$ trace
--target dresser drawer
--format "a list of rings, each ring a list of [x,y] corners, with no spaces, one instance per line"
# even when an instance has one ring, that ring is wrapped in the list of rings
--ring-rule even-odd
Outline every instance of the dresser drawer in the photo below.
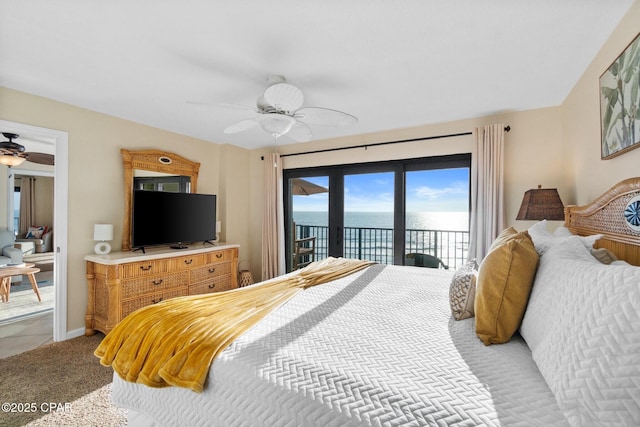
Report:
[[[182,271],[179,272],[127,279],[122,281],[122,298],[124,299],[133,297],[144,294],[162,292],[169,289],[188,285],[189,281],[189,271]]]
[[[230,276],[231,270],[231,262],[226,262],[224,263],[214,264],[210,264],[206,266],[195,269],[191,271],[190,282],[191,284],[195,284],[202,281],[221,276]]]
[[[207,256],[204,254],[200,254],[198,255],[194,255],[182,256],[174,258],[168,260],[169,264],[169,271],[182,270],[187,270],[195,268],[199,266],[205,265],[207,262]]]
[[[206,281],[198,283],[189,287],[189,294],[193,295],[209,293],[218,292],[224,291],[232,289],[231,277],[228,275],[226,276],[222,276],[210,279]]]
[[[234,253],[234,249],[228,249],[221,251],[217,251],[206,254],[207,260],[207,264],[223,262],[231,261]]]
[[[122,301],[122,316],[120,320],[124,319],[127,315],[140,308],[173,298],[188,295],[188,290],[187,286],[153,294],[149,294],[128,300]]]
[[[122,278],[137,277],[148,276],[169,271],[169,260],[162,259],[160,260],[152,260],[133,263],[122,264],[120,267],[122,272]]]

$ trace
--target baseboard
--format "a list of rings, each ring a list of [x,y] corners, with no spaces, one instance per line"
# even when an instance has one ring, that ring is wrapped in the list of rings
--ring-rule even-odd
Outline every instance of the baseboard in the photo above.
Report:
[[[66,340],[82,336],[85,334],[85,328],[83,327],[84,328],[79,328],[71,331],[67,331],[65,339]]]

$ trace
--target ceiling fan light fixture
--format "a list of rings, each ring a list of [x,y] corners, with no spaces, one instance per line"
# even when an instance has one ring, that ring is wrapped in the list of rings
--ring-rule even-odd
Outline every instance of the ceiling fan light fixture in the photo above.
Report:
[[[4,155],[0,155],[0,164],[2,164],[8,166],[8,167],[17,166],[23,163],[26,159],[22,157],[16,155],[2,154]]]
[[[293,117],[286,115],[274,113],[270,114],[266,114],[260,118],[260,125],[264,130],[272,135],[276,138],[285,134],[291,130],[296,121]]]

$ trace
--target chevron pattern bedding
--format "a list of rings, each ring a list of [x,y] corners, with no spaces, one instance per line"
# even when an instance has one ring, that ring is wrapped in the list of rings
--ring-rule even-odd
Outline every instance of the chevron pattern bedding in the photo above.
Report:
[[[532,358],[527,346],[519,336],[503,345],[484,346],[475,334],[474,318],[453,321],[449,304],[449,286],[453,272],[425,268],[375,265],[350,276],[302,292],[233,342],[212,365],[204,392],[199,394],[183,388],[155,389],[114,378],[112,397],[115,404],[130,409],[130,420],[150,425],[215,426],[472,426],[564,426],[568,424]]]

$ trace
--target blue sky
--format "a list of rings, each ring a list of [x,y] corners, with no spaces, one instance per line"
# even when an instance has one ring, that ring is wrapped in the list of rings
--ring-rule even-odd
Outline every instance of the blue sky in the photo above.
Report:
[[[464,212],[468,211],[469,195],[469,170],[462,168],[407,172],[407,212]],[[393,212],[393,172],[371,174],[349,175],[345,176],[345,211],[358,212]],[[293,207],[295,211],[326,211],[328,207],[328,193],[322,193],[308,196],[294,196]],[[314,177],[305,179],[319,185],[328,187],[328,177]]]

